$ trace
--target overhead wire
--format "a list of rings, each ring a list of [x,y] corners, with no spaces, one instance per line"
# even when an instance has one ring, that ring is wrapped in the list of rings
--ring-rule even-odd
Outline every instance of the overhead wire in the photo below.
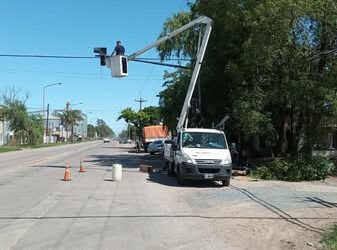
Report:
[[[4,57],[25,58],[37,58],[58,59],[98,59],[98,56],[80,56],[58,55],[49,55],[27,54],[0,54],[0,57]],[[148,63],[152,64],[178,68],[189,69],[189,67],[184,66],[180,65],[176,65],[165,63],[164,64],[160,58],[145,57],[141,57],[133,60],[132,61],[140,62],[144,63]],[[102,69],[101,69],[99,74],[82,73],[70,72],[71,73],[63,72],[52,72],[52,73],[76,75],[85,75],[100,76],[96,78],[88,78],[91,79],[105,79],[104,75],[105,76],[109,76],[109,74],[103,74]],[[188,62],[192,60],[184,58],[182,58],[184,59],[174,58],[168,58],[163,61],[184,61]],[[76,77],[72,76],[71,78],[79,78],[83,79],[83,77]],[[9,70],[12,71],[20,71],[18,70]],[[155,61],[161,61],[159,62],[153,62]],[[37,72],[42,72],[40,71],[34,71]],[[0,71],[4,72],[5,71],[1,70]]]
[[[95,56],[78,56],[58,55],[47,55],[29,54],[0,54],[0,57],[8,57],[27,58],[42,58],[61,59],[96,59],[99,57]],[[167,61],[191,61],[190,59],[182,58],[184,59],[174,58],[168,58],[164,60]],[[154,58],[140,57],[136,59],[143,60],[147,60],[151,61],[158,60],[160,61],[162,59],[158,58]]]
[[[47,58],[64,59],[94,59],[97,57],[93,56],[91,57],[85,56],[70,56],[48,55],[33,55],[15,54],[0,54],[0,57],[13,57],[36,58]]]
[[[78,79],[111,79],[111,75],[99,72],[101,73],[91,73],[71,72],[50,71],[32,70],[28,69],[24,70],[20,69],[0,69],[0,72],[14,74],[18,72],[24,72],[48,74],[52,74],[63,75],[63,77]],[[128,80],[133,81],[137,81],[145,79],[147,79],[147,76],[138,74],[139,75],[130,76],[129,75]],[[161,77],[161,75],[152,75],[155,77]],[[153,80],[162,79],[160,78],[156,78]]]

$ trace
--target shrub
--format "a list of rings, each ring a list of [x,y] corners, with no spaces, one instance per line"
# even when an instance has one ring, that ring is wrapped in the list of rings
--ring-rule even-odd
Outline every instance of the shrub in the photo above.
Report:
[[[329,160],[321,156],[314,156],[310,158],[305,157],[302,155],[300,155],[295,158],[291,159],[277,159],[271,163],[267,165],[262,166],[258,168],[255,174],[258,177],[262,179],[272,180],[295,181],[302,181],[323,180],[333,173],[334,169],[334,164]]]

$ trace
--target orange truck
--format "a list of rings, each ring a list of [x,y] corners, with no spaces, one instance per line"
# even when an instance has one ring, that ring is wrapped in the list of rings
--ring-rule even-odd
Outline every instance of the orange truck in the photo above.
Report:
[[[147,146],[154,141],[159,140],[163,140],[168,138],[169,132],[167,127],[163,125],[150,125],[152,126],[147,126],[143,128],[143,143],[145,151],[147,152]]]

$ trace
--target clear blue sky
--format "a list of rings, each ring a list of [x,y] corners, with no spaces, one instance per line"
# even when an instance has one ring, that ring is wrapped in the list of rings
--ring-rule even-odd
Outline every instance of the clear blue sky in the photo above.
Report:
[[[0,12],[0,54],[92,56],[94,47],[107,47],[110,55],[117,40],[121,40],[126,49],[126,55],[131,54],[136,51],[155,41],[162,30],[164,21],[178,11],[187,11],[186,0],[145,0],[141,1],[129,0],[118,1],[108,0],[88,1],[72,0],[60,0],[56,1],[36,0],[27,1],[17,0],[2,0]],[[134,101],[142,96],[147,101],[142,106],[159,105],[157,96],[163,83],[162,77],[165,67],[135,62],[129,62],[129,76],[123,79],[111,78],[111,72],[105,67],[100,68],[98,59],[60,59],[18,58],[0,57],[0,91],[6,87],[14,85],[28,91],[31,95],[26,105],[32,110],[42,109],[43,95],[43,86],[61,81],[62,85],[46,88],[46,103],[50,104],[50,109],[61,109],[65,107],[66,102],[84,104],[75,106],[85,113],[92,111],[88,116],[89,123],[94,123],[96,118],[101,118],[117,133],[127,126],[124,122],[116,120],[121,110],[129,106],[138,111],[139,103]],[[158,57],[154,49],[140,57]]]

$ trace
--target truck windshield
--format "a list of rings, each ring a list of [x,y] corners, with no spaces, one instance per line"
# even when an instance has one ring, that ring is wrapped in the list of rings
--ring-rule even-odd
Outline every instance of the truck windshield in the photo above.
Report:
[[[227,146],[225,140],[224,135],[220,133],[208,133],[202,132],[204,133],[196,132],[184,132],[182,138],[182,146],[186,148],[199,148],[220,149],[227,149]]]

